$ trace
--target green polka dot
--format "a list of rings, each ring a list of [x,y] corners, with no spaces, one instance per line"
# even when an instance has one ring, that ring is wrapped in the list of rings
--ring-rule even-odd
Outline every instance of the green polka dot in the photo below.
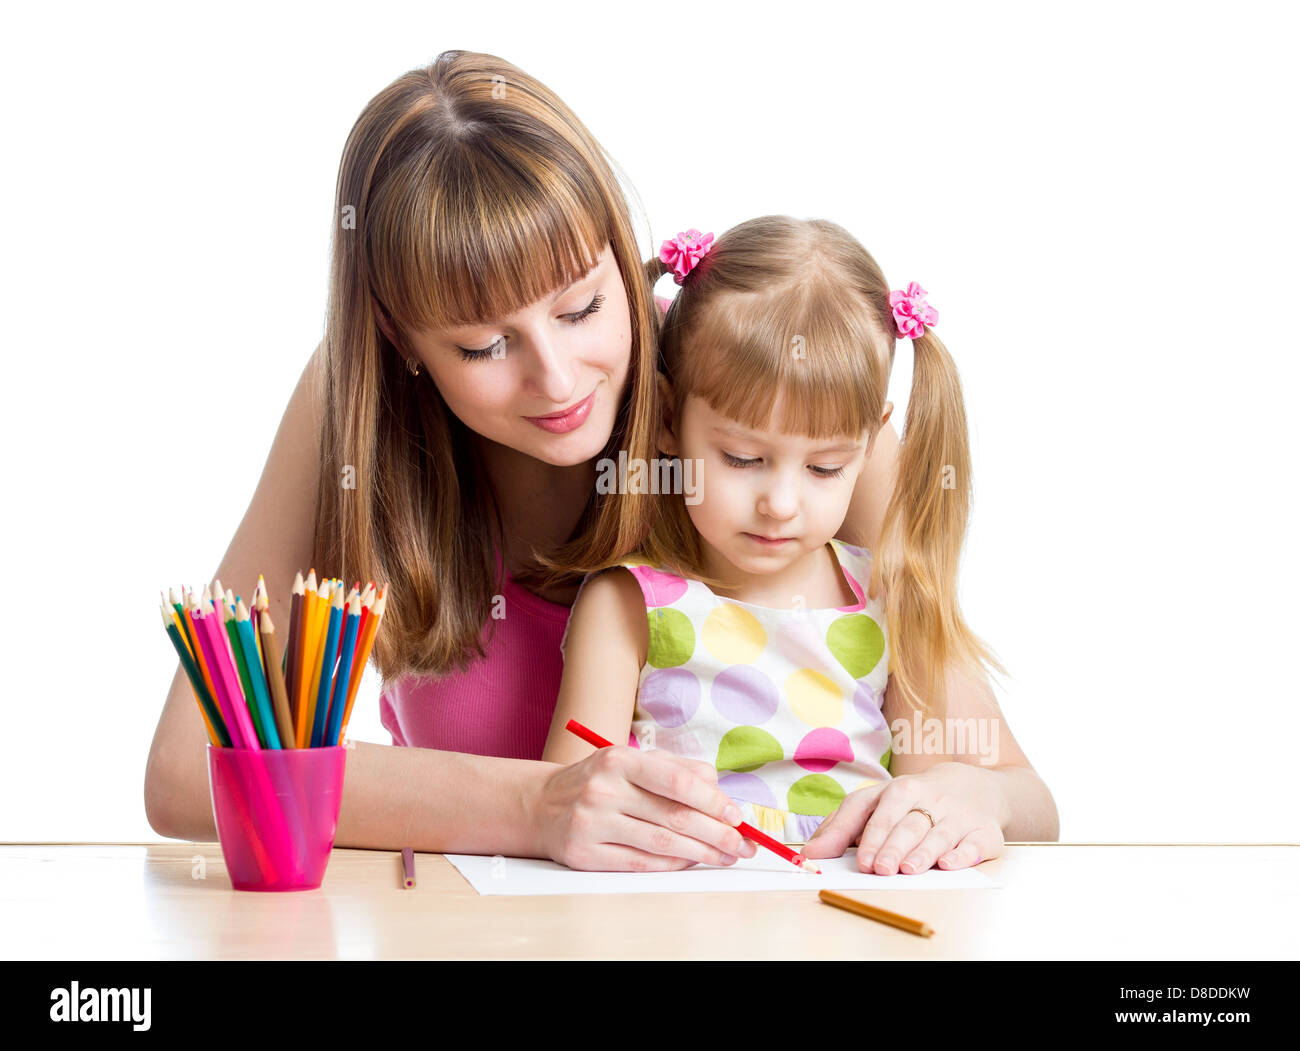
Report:
[[[837,809],[846,794],[844,788],[832,778],[824,774],[811,774],[800,779],[791,786],[787,795],[787,808],[794,813],[824,816],[829,815]]]
[[[720,741],[715,765],[719,771],[748,772],[757,769],[768,762],[778,761],[784,758],[784,751],[775,737],[760,728],[752,726],[738,726],[727,732]]]
[[[878,623],[868,615],[859,613],[838,617],[831,625],[827,633],[827,645],[833,655],[855,680],[871,673],[885,652],[885,636]]]
[[[889,770],[892,753],[892,747],[889,747],[883,754],[880,759],[880,765],[887,771]]]
[[[648,611],[647,616],[650,633],[647,663],[658,668],[676,667],[686,662],[693,653],[695,646],[695,634],[690,619],[679,610],[666,607]]]

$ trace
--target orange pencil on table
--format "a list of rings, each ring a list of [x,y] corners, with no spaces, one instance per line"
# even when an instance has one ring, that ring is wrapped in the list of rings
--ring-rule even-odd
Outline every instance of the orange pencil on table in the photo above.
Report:
[[[821,875],[823,871],[810,860],[791,850],[787,846],[772,838],[746,822],[742,822],[735,826],[741,835],[766,848],[805,871]],[[566,729],[598,748],[611,747],[612,743],[587,728],[575,720],[571,719],[566,723]]]
[[[929,925],[921,921],[870,905],[857,899],[823,888],[819,893],[819,899],[825,903],[924,937],[931,937],[935,931]]]

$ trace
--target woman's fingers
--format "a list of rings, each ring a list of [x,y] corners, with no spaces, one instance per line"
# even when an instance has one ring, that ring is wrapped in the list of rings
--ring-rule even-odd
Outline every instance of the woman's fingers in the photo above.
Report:
[[[815,859],[841,857],[848,847],[857,842],[867,820],[879,801],[886,782],[879,785],[853,791],[844,798],[837,809],[823,821],[805,843],[801,851],[804,857]]]

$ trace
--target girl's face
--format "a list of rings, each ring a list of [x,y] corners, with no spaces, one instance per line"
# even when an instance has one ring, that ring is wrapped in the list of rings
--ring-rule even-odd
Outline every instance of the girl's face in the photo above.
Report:
[[[867,430],[857,438],[814,439],[771,431],[753,432],[713,410],[703,398],[688,396],[675,437],[666,429],[661,436],[661,446],[673,455],[696,460],[701,499],[687,508],[716,572],[718,557],[745,576],[765,576],[787,567],[807,553],[820,549],[841,529],[872,438]],[[772,418],[781,419],[779,403]]]
[[[571,466],[596,457],[609,439],[631,363],[631,326],[627,293],[610,243],[598,255],[596,267],[574,283],[498,322],[411,334],[410,344],[428,371],[450,409],[472,432],[554,466]]]

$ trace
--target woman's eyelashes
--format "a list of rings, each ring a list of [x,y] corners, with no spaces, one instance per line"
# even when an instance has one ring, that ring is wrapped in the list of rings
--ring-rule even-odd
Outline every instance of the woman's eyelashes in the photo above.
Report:
[[[740,458],[723,451],[721,455],[728,465],[739,468],[747,468],[760,463],[760,458]],[[813,465],[809,465],[809,469],[819,477],[840,477],[844,472],[844,465],[832,468]]]
[[[480,349],[473,349],[456,346],[463,360],[469,361],[480,360],[489,357],[504,357],[504,338],[499,338],[486,348]],[[560,315],[572,325],[579,325],[601,309],[605,299],[604,295],[598,291],[594,296],[590,304],[582,310],[574,313]]]

